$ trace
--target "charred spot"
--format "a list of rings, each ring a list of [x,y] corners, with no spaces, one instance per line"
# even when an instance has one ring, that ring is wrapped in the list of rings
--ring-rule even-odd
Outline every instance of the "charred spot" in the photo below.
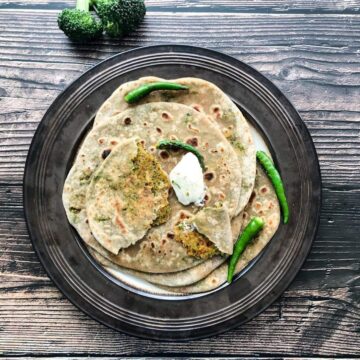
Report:
[[[198,128],[195,127],[194,128],[190,122],[187,126],[188,129],[194,132],[199,133],[200,132]]]
[[[216,284],[216,279],[212,279],[212,283],[215,284]]]
[[[106,159],[109,155],[111,153],[111,149],[105,149],[102,153],[101,157],[104,159]]]
[[[201,109],[200,105],[196,104],[192,105],[192,108],[199,112],[201,111]]]
[[[210,152],[213,153],[218,153],[218,150],[216,149],[211,149]]]
[[[168,152],[163,150],[163,151],[160,152],[160,157],[165,160],[169,158],[169,156],[170,156]]]
[[[255,207],[258,211],[259,210],[261,209],[261,203],[260,202],[256,202]]]
[[[130,117],[126,117],[124,120],[124,124],[126,125],[130,125],[132,121]]]
[[[161,250],[158,250],[158,253],[161,254]]]
[[[273,202],[269,202],[268,208],[271,209],[275,206],[274,205]]]
[[[256,195],[255,191],[254,190],[251,194],[249,201],[250,202],[251,202],[255,199]]]
[[[182,220],[190,218],[189,217],[186,213],[182,212],[180,212],[180,219]]]
[[[171,117],[169,113],[165,112],[164,111],[161,115],[162,119],[168,121],[166,120],[170,120]]]
[[[175,235],[173,232],[169,232],[168,231],[167,236],[169,239],[174,239]]]
[[[162,239],[162,244],[165,245],[167,241],[166,239]]]
[[[214,179],[214,173],[210,172],[206,173],[205,172],[204,176],[207,181],[210,181]]]
[[[263,194],[267,193],[268,190],[266,186],[263,186],[260,190],[261,193]]]
[[[158,127],[156,127],[156,131],[161,134],[162,133],[162,129]]]
[[[146,142],[144,142],[146,141],[142,139],[141,141],[140,139],[140,144],[144,147]]]
[[[264,211],[262,210],[260,210],[259,213],[259,215],[264,215]]]
[[[204,197],[204,200],[207,202],[209,200],[209,196],[207,193]]]
[[[153,242],[151,242],[151,248],[154,248],[155,246]]]
[[[110,143],[112,145],[116,145],[119,143],[115,140],[111,140]]]
[[[195,147],[197,147],[199,142],[198,139],[199,138],[194,137],[189,139],[188,140],[187,138],[186,143]]]
[[[104,140],[105,139],[102,138],[98,139],[98,143],[101,144],[105,143],[104,142]]]
[[[213,108],[213,111],[215,114],[220,112],[220,108],[217,106]]]
[[[85,222],[88,224],[89,222],[87,218]]]
[[[149,123],[145,122],[142,124],[146,127],[148,124]]]

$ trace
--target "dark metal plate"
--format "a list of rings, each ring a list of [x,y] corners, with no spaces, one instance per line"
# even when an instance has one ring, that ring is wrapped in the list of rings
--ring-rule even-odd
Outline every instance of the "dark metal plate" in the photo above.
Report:
[[[297,112],[283,94],[267,79],[251,67],[233,58],[220,53],[196,47],[169,45],[141,48],[116,55],[91,69],[70,85],[53,103],[42,120],[33,139],[28,155],[24,179],[24,204],[28,228],[32,241],[40,260],[51,278],[65,295],[78,307],[95,319],[115,329],[140,337],[163,340],[180,340],[201,338],[219,333],[244,323],[269,306],[288,286],[300,268],[308,253],[317,230],[320,208],[321,182],[317,156],[309,133]],[[284,180],[290,205],[291,219],[288,225],[281,225],[274,237],[253,266],[249,267],[231,286],[226,286],[206,296],[169,301],[165,299],[150,297],[122,286],[92,261],[67,220],[61,199],[63,183],[79,142],[90,125],[98,108],[121,83],[149,75],[170,78],[192,76],[206,79],[218,85],[250,116],[255,125],[264,133]]]

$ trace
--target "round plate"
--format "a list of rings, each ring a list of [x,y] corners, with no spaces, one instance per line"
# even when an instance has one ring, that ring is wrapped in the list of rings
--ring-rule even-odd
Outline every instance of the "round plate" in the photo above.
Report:
[[[321,186],[320,173],[316,154],[309,132],[295,109],[282,93],[267,79],[251,67],[233,58],[217,52],[189,46],[168,45],[141,48],[116,55],[91,69],[70,85],[53,103],[42,120],[33,139],[27,159],[24,180],[24,206],[29,233],[40,260],[51,278],[69,300],[92,317],[108,326],[127,333],[145,338],[171,341],[201,338],[219,333],[244,323],[266,308],[285,290],[304,262],[316,233],[319,218]],[[206,79],[216,84],[234,100],[263,134],[284,180],[290,207],[291,219],[288,225],[282,225],[256,262],[231,284],[205,296],[185,298],[174,301],[148,296],[122,285],[93,261],[67,220],[62,203],[62,187],[79,143],[91,125],[98,108],[120,84],[149,74],[170,79],[191,76]]]

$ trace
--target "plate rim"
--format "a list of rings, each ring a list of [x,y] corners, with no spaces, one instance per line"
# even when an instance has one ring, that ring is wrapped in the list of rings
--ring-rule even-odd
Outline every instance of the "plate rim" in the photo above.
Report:
[[[33,246],[38,258],[49,277],[69,301],[92,318],[105,325],[116,330],[135,336],[147,339],[153,339],[165,341],[174,341],[174,338],[162,338],[158,336],[140,334],[125,327],[121,329],[117,327],[105,322],[92,313],[86,310],[70,297],[67,292],[63,289],[63,285],[48,269],[40,249],[35,241],[36,237],[31,226],[26,204],[29,204],[27,184],[27,179],[31,170],[30,165],[30,157],[33,153],[37,138],[42,130],[43,120],[47,118],[58,101],[69,92],[71,88],[93,73],[100,67],[112,62],[115,59],[123,57],[130,54],[136,54],[136,52],[147,51],[153,52],[162,49],[176,49],[183,52],[188,53],[192,51],[199,51],[211,58],[215,56],[223,58],[225,62],[232,61],[248,69],[265,83],[266,88],[270,89],[278,94],[300,121],[312,148],[316,167],[315,171],[317,176],[319,191],[317,195],[318,200],[316,209],[315,222],[312,233],[311,240],[303,251],[301,258],[296,267],[296,271],[292,270],[290,278],[288,275],[287,281],[280,284],[280,281],[274,288],[279,287],[278,294],[269,301],[267,305],[261,307],[252,313],[251,317],[240,323],[246,322],[253,318],[263,311],[269,306],[279,297],[283,294],[298,273],[306,259],[311,249],[313,242],[316,237],[319,225],[322,200],[322,194],[321,190],[322,186],[320,166],[315,146],[309,131],[306,125],[296,109],[288,98],[264,75],[251,66],[229,55],[217,51],[195,46],[171,44],[164,45],[154,45],[137,48],[121,52],[99,62],[75,79],[60,92],[46,111],[37,127],[32,139],[25,164],[23,180],[23,206],[27,229]],[[240,324],[233,322],[233,324],[229,324],[224,328],[219,329],[203,334],[181,338],[175,341],[182,341],[193,340],[216,335],[234,328]],[[233,320],[238,316],[235,316],[230,319]],[[268,295],[261,298],[263,299]]]

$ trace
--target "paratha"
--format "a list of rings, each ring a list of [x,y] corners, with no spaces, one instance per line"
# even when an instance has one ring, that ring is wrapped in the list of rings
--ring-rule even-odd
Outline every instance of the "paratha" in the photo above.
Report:
[[[145,148],[157,158],[166,173],[177,163],[183,154],[179,152],[156,151],[156,144],[161,138],[180,139],[185,142],[190,141],[203,153],[207,167],[207,173],[213,175],[207,184],[208,191],[205,205],[210,207],[220,202],[228,211],[230,219],[235,215],[240,197],[241,173],[238,158],[234,150],[220,131],[205,115],[181,104],[163,103],[149,103],[129,109],[110,119],[106,123],[94,127],[87,136],[80,149],[73,166],[69,173],[64,185],[63,202],[70,222],[76,229],[85,242],[105,257],[119,265],[141,271],[153,273],[163,273],[180,271],[201,263],[203,260],[188,255],[186,250],[182,244],[173,240],[170,235],[179,215],[188,213],[193,214],[199,210],[193,206],[184,207],[178,202],[173,193],[169,197],[171,211],[170,220],[165,224],[151,228],[143,239],[126,249],[121,249],[118,254],[109,252],[95,240],[90,231],[86,211],[86,192],[94,172],[100,165],[104,159],[104,155],[111,153],[112,149],[122,141],[132,137],[139,137]]]
[[[248,123],[240,110],[222,90],[212,83],[198,78],[181,78],[169,81],[184,85],[189,87],[189,91],[156,91],[150,94],[135,104],[129,104],[124,101],[124,96],[130,91],[142,85],[153,82],[166,80],[156,77],[151,76],[141,78],[137,80],[125,83],[115,90],[111,96],[104,103],[97,113],[95,120],[95,125],[107,122],[110,117],[120,113],[129,108],[139,106],[139,104],[162,101],[184,104],[194,108],[197,111],[205,113],[210,119],[214,121],[238,154],[242,176],[242,189],[237,210],[238,215],[248,202],[254,185],[256,166],[256,153],[254,143]]]

